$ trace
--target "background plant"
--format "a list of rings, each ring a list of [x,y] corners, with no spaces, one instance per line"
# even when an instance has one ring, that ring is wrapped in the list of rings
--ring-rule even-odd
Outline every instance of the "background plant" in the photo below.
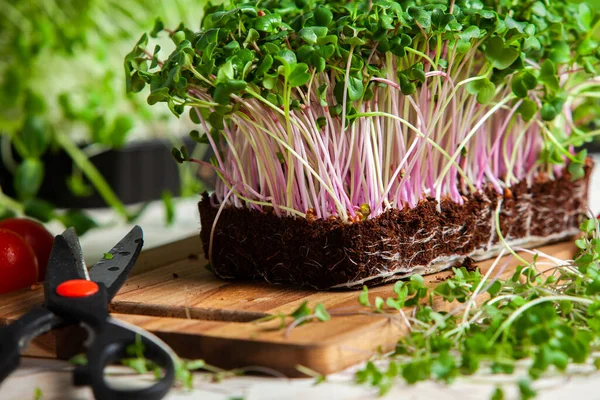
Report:
[[[171,36],[178,48],[163,62],[148,50],[145,35],[126,59],[131,91],[151,86],[150,103],[166,102],[177,116],[190,106],[190,115],[209,135],[192,132],[192,137],[215,148],[214,166],[221,179],[213,201],[254,208],[272,206],[276,214],[323,217],[338,216],[345,220],[358,220],[366,213],[374,217],[390,207],[414,207],[423,196],[448,197],[461,204],[463,195],[491,184],[498,192],[520,180],[529,179],[540,172],[554,177],[568,163],[572,178],[582,177],[585,154],[573,150],[598,132],[587,133],[575,125],[571,114],[587,96],[597,96],[597,14],[588,3],[567,2],[457,1],[380,1],[370,2],[266,1],[257,5],[240,1],[207,7],[200,33],[181,27]],[[181,161],[191,158],[177,150],[174,155]]]
[[[139,0],[110,1],[89,0],[17,1],[1,0],[0,5],[0,48],[3,55],[0,65],[0,125],[3,166],[13,173],[16,199],[1,196],[0,206],[6,211],[29,214],[44,220],[58,217],[67,225],[78,223],[80,231],[94,224],[83,213],[73,210],[67,213],[56,212],[53,206],[36,196],[48,169],[42,162],[45,153],[62,150],[69,154],[74,161],[74,171],[68,180],[68,187],[75,196],[89,196],[95,189],[122,218],[133,217],[86,158],[111,148],[120,148],[129,140],[152,137],[167,137],[175,141],[187,128],[184,123],[167,119],[168,110],[151,110],[143,100],[126,94],[122,70],[122,60],[132,36],[143,30],[151,28],[156,12],[175,25],[182,21],[197,26],[202,13],[202,4],[189,4],[183,1]],[[182,175],[184,181],[183,194],[196,193],[201,189],[189,170]],[[12,158],[11,147],[16,150],[17,158]]]

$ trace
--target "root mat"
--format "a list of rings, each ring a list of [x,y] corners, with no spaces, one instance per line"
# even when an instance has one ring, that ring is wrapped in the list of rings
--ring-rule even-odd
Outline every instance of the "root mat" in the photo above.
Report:
[[[194,237],[143,252],[130,277],[113,301],[111,307],[113,317],[135,324],[154,333],[165,341],[183,358],[201,358],[214,365],[224,368],[259,366],[272,368],[292,377],[301,375],[295,367],[299,364],[324,374],[335,372],[368,359],[377,352],[392,350],[399,337],[406,333],[406,327],[398,320],[367,313],[358,305],[358,291],[322,292],[254,281],[226,281],[218,278],[205,268],[206,262],[201,253],[201,244],[198,238]],[[30,356],[67,358],[81,351],[84,335],[79,328],[67,328],[46,334],[32,343],[24,354]],[[272,313],[290,313],[306,300],[311,308],[321,301],[331,311],[344,316],[335,316],[327,322],[311,322],[296,327],[287,334],[279,326],[279,320],[259,323],[251,322]],[[7,323],[43,301],[43,288],[28,289],[0,296],[0,323]],[[562,259],[571,258],[576,250],[571,241],[543,247],[538,250]],[[391,284],[369,289],[370,296],[391,297],[393,293]],[[426,277],[426,282],[432,286],[452,273],[445,271]],[[518,263],[512,258],[502,277],[512,276]],[[476,263],[484,274],[491,265],[493,260]],[[449,305],[440,301],[437,308],[442,310]],[[532,259],[530,254],[520,254],[526,259]]]

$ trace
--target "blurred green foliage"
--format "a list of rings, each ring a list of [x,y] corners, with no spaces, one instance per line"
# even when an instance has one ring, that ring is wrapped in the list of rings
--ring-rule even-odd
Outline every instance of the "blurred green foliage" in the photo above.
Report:
[[[167,25],[175,27],[181,22],[199,27],[205,1],[181,0],[0,0],[0,144],[2,165],[13,174],[16,199],[9,198],[0,190],[0,216],[8,211],[19,213],[28,212],[32,203],[38,204],[35,216],[43,220],[58,218],[66,223],[74,221],[73,212],[57,215],[52,205],[38,206],[44,202],[36,197],[48,168],[40,160],[46,151],[65,150],[74,160],[74,174],[68,178],[67,185],[75,196],[87,196],[96,191],[124,218],[132,218],[92,164],[86,161],[89,154],[82,150],[80,144],[94,144],[95,149],[121,148],[132,135],[164,137],[166,133],[173,134],[173,120],[167,128],[168,109],[154,110],[139,97],[126,94],[123,70],[123,59],[134,37],[152,28],[156,16],[160,15]],[[199,186],[198,182],[188,177],[185,184]],[[19,157],[13,158],[11,148],[15,149]],[[162,45],[168,52],[170,41]],[[182,191],[188,193],[195,190],[188,188]]]

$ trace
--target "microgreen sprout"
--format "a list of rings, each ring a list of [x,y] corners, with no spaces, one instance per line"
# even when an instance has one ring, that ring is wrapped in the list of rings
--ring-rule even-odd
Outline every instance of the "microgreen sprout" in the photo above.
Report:
[[[267,208],[279,216],[287,215],[311,219],[334,218],[350,223],[377,216],[391,208],[415,207],[424,197],[448,198],[462,205],[465,195],[491,186],[499,192],[521,181],[531,182],[540,173],[551,178],[568,171],[573,180],[583,177],[586,153],[574,150],[600,132],[583,130],[572,117],[577,110],[598,95],[598,73],[597,12],[585,2],[529,2],[469,0],[367,1],[271,0],[259,3],[236,0],[207,6],[199,33],[182,26],[167,32],[159,19],[152,35],[168,33],[177,47],[167,59],[160,61],[148,47],[148,36],[144,34],[124,62],[131,92],[150,85],[149,103],[165,102],[176,116],[187,112],[200,127],[190,135],[199,142],[210,144],[216,154],[211,163],[220,179],[212,199],[213,203],[262,210]],[[183,149],[173,149],[177,161],[204,162],[189,157]]]
[[[412,316],[411,330],[398,342],[395,352],[387,357],[384,366],[371,361],[355,375],[357,382],[373,385],[383,394],[387,392],[398,378],[410,383],[432,379],[448,383],[460,376],[468,376],[477,372],[495,374],[501,373],[515,374],[524,360],[531,360],[526,365],[526,375],[515,379],[521,398],[532,398],[537,395],[533,383],[551,369],[566,373],[570,364],[600,365],[598,355],[600,339],[600,277],[597,272],[600,258],[600,237],[598,220],[592,217],[581,224],[582,237],[576,240],[578,251],[572,260],[561,260],[538,251],[532,262],[522,263],[510,277],[499,277],[505,271],[499,267],[502,253],[484,276],[478,269],[453,268],[454,275],[431,288],[420,279],[397,283],[393,290],[404,305],[413,305],[404,312]],[[427,293],[432,293],[444,301],[437,305],[448,312],[435,308]],[[396,309],[394,301],[388,298],[387,308],[382,308],[381,313],[388,313]],[[493,399],[503,398],[503,391],[498,388],[491,394]],[[365,305],[366,288],[358,300]]]
[[[324,303],[317,303],[312,311],[308,304],[308,301],[304,301],[292,312],[288,314],[281,312],[270,314],[254,321],[255,324],[257,324],[279,319],[280,321],[280,329],[284,329],[286,326],[286,322],[288,318],[292,318],[292,323],[287,326],[286,335],[288,335],[295,327],[314,320],[325,322],[331,319],[330,315],[323,304]]]

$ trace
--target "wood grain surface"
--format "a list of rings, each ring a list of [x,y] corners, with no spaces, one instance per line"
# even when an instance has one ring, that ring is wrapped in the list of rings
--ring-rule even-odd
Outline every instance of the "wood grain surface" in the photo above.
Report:
[[[391,351],[399,337],[407,332],[401,318],[388,317],[366,312],[357,303],[358,291],[319,292],[314,290],[273,285],[264,282],[244,281],[225,281],[217,278],[204,267],[207,263],[200,253],[201,245],[198,238],[191,238],[143,252],[130,277],[110,306],[114,317],[137,325],[156,334],[168,343],[183,358],[202,358],[211,364],[226,368],[257,366],[273,368],[289,376],[300,376],[295,366],[302,365],[324,374],[332,373],[369,358],[379,351]],[[44,335],[30,345],[25,354],[31,356],[67,358],[82,350],[83,332],[78,329],[65,329]],[[279,321],[253,323],[256,319],[278,312],[289,313],[305,301],[312,307],[321,301],[334,317],[329,321],[303,324],[288,332],[279,328]],[[0,296],[0,323],[7,323],[25,312],[32,306],[43,302],[43,288],[24,290]],[[544,246],[540,251],[562,259],[571,258],[575,250],[572,242]],[[393,295],[391,284],[370,289],[370,295],[386,298]],[[518,263],[513,257],[505,257],[507,264],[500,276],[507,277],[512,275]],[[445,271],[425,278],[430,286],[452,273]],[[494,260],[477,263],[483,274],[489,269]],[[439,310],[447,309],[448,304],[440,300],[433,306]],[[531,254],[522,254],[525,259],[531,259]]]

